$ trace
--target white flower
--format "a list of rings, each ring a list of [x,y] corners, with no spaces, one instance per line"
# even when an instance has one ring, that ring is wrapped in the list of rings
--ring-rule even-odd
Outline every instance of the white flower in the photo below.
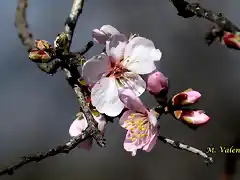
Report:
[[[154,61],[160,61],[162,54],[159,49],[156,49],[152,41],[143,37],[133,37],[129,40],[122,34],[114,34],[106,43],[106,54],[103,53],[98,56],[94,56],[83,65],[82,75],[87,84],[94,85],[91,91],[91,95],[92,105],[95,106],[98,111],[112,117],[119,115],[123,109],[124,105],[119,98],[119,90],[123,88],[129,89],[133,91],[138,97],[145,91],[146,87],[146,83],[139,74],[146,74],[150,73],[156,69]]]

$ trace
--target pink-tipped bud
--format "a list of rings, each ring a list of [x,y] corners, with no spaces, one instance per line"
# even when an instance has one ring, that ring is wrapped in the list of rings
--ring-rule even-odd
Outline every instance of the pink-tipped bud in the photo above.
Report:
[[[198,91],[194,91],[194,90],[190,88],[188,89],[183,92],[176,94],[172,99],[172,104],[176,106],[184,106],[194,104],[198,102],[201,96],[201,95]]]
[[[178,119],[183,121],[188,124],[197,125],[201,125],[207,123],[209,121],[210,117],[205,114],[202,110],[176,110],[178,111],[174,111],[174,116]]]
[[[151,94],[156,95],[160,94],[162,91],[167,92],[168,90],[168,78],[165,77],[162,72],[156,71],[158,72],[155,72],[149,75],[147,81],[147,89]]]
[[[52,46],[51,45],[48,41],[44,40],[35,40],[35,45],[38,50],[44,50],[45,51],[52,50]]]
[[[235,49],[240,50],[240,32],[232,33],[228,32],[224,32],[223,38],[222,39],[222,43],[228,47],[231,48]]]
[[[51,60],[52,57],[51,56],[49,53],[43,50],[33,50],[29,52],[29,59],[34,62],[46,63],[50,60]]]

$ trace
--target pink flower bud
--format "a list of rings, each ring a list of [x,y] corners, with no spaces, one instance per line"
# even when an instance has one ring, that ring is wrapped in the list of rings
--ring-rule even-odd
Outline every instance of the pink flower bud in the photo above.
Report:
[[[174,116],[178,119],[183,121],[188,124],[197,125],[199,125],[207,123],[209,121],[210,117],[205,114],[202,110],[176,110],[178,111],[174,111]]]
[[[240,48],[240,32],[232,33],[228,32],[224,32],[223,38],[222,39],[222,43],[228,47],[231,48],[239,50]]]
[[[155,72],[149,75],[147,81],[147,88],[150,93],[154,95],[156,95],[161,94],[159,93],[163,91],[167,92],[168,90],[168,78],[165,77],[162,72],[156,71],[158,72]]]
[[[172,99],[172,104],[176,106],[181,106],[181,105],[183,106],[194,104],[198,102],[201,96],[201,95],[198,91],[194,91],[194,90],[190,88],[188,89],[183,92],[176,94]]]

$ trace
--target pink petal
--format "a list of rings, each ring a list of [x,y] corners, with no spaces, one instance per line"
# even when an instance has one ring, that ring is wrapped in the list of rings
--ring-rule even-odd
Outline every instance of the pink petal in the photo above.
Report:
[[[91,59],[84,63],[83,67],[82,68],[82,76],[87,84],[90,85],[94,84],[101,79],[102,76],[106,73],[107,73],[110,66],[108,56],[105,54],[103,53],[98,56],[93,56]]]
[[[135,144],[134,142],[133,144],[131,140],[129,140],[129,135],[130,137],[129,132],[127,132],[126,137],[124,141],[124,144],[123,145],[125,150],[129,152],[134,152],[138,149],[139,149]]]
[[[101,31],[98,29],[94,29],[92,32],[92,36],[94,41],[100,44],[105,44],[106,42],[110,37],[109,36],[105,34]]]
[[[111,60],[115,61],[119,61],[123,59],[124,55],[125,48],[127,44],[127,37],[126,39],[125,35],[121,34],[116,34],[112,36],[106,43],[106,51],[107,55],[111,57]]]
[[[119,91],[119,97],[120,99],[128,109],[139,112],[144,113],[148,110],[147,109],[142,102],[139,97],[137,97],[133,91],[129,89],[121,89],[123,90]]]
[[[88,138],[82,142],[77,146],[80,148],[82,148],[88,150],[88,151],[92,148],[93,140],[92,138]]]
[[[105,44],[108,39],[113,35],[117,34],[121,34],[120,33],[117,29],[110,25],[104,25],[99,29],[101,30],[97,29],[94,29],[92,33],[93,39],[95,41],[100,44]]]
[[[119,34],[121,33],[114,27],[110,25],[103,25],[100,29],[100,31],[105,32],[103,33],[110,36],[114,35]]]
[[[147,151],[145,152],[150,152],[152,150],[156,143],[159,135],[160,127],[158,126],[156,127],[154,127],[150,128],[149,140],[147,144],[144,145],[143,150]]]

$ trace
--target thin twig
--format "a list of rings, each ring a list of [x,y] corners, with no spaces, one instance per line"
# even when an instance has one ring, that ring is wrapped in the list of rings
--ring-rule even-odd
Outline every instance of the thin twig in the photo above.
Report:
[[[218,26],[216,27],[212,27],[210,31],[208,31],[205,35],[205,39],[208,45],[212,44],[212,43],[218,36],[221,40],[224,30],[225,31],[233,33],[240,32],[240,28],[229,20],[221,13],[217,13],[210,10],[208,10],[204,8],[198,3],[188,3],[187,1],[183,0],[169,0],[175,7],[178,11],[178,15],[185,18],[189,18],[195,16],[199,18],[204,18],[210,21],[216,25]]]
[[[16,10],[15,21],[15,27],[16,27],[18,31],[18,35],[21,40],[23,44],[28,50],[28,51],[34,48],[35,47],[34,42],[34,40],[32,35],[33,34],[28,31],[28,25],[26,17],[26,10],[28,6],[28,0],[19,0],[18,3]]]
[[[210,157],[205,153],[202,151],[198,149],[185,144],[181,143],[177,141],[172,140],[168,138],[161,136],[159,136],[158,139],[163,142],[170,145],[171,146],[178,149],[187,151],[203,157],[204,158],[206,163],[208,164],[209,163],[213,163],[213,161],[212,157]]]
[[[10,175],[14,174],[15,170],[29,163],[34,162],[38,162],[47,158],[51,156],[54,156],[61,153],[67,153],[76,147],[79,143],[83,142],[86,138],[90,137],[91,133],[90,135],[87,130],[80,135],[73,138],[69,141],[68,142],[53,149],[51,149],[46,152],[41,153],[37,153],[33,155],[22,157],[21,161],[6,168],[0,171],[0,176],[3,175],[7,174]]]
[[[187,18],[194,16],[194,15],[200,18],[204,18],[216,24],[221,29],[224,31],[235,33],[239,31],[240,31],[240,29],[233,23],[225,17],[224,17],[222,13],[216,13],[210,10],[208,10],[204,8],[198,3],[188,3],[187,1],[183,0],[168,0],[173,3],[173,4],[177,9],[179,13],[179,17],[180,16]],[[183,16],[187,14],[190,16]]]

